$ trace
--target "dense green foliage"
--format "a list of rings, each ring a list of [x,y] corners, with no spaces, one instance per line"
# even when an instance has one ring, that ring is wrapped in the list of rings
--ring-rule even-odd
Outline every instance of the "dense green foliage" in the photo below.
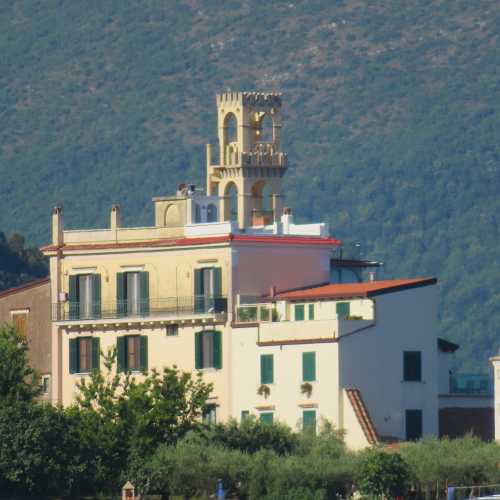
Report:
[[[105,357],[106,372],[94,371],[85,383],[81,382],[77,403],[66,409],[37,402],[39,382],[26,363],[26,349],[21,338],[9,327],[1,327],[0,335],[0,492],[18,498],[66,498],[115,496],[127,480],[131,480],[140,493],[181,495],[185,498],[210,496],[215,492],[217,481],[221,481],[228,496],[257,500],[322,500],[344,498],[357,490],[367,497],[383,496],[391,498],[411,489],[417,498],[444,498],[446,484],[457,486],[500,482],[500,444],[485,443],[470,437],[456,441],[427,439],[417,443],[402,443],[398,448],[371,450],[354,453],[346,449],[341,434],[324,422],[317,435],[310,432],[295,433],[282,424],[263,424],[251,417],[239,424],[235,422],[210,426],[202,425],[200,417],[212,388],[201,379],[171,368],[147,374],[139,382],[128,374],[115,375],[111,369],[116,353],[111,350]]]
[[[27,356],[28,346],[25,340],[19,336],[14,327],[7,325],[0,325],[0,401],[6,404],[18,401],[30,402],[41,393],[39,375],[28,365]]]
[[[409,486],[409,478],[410,474],[408,465],[399,454],[370,450],[361,458],[358,474],[358,483],[360,491],[365,497],[393,498],[399,496],[403,496],[407,493]]]
[[[285,149],[290,153],[291,165],[286,182],[287,202],[302,219],[329,220],[335,237],[363,242],[364,254],[386,261],[385,276],[437,275],[441,278],[440,333],[463,345],[460,355],[466,367],[486,366],[486,358],[499,347],[495,330],[500,318],[498,241],[500,200],[497,194],[499,175],[500,83],[498,61],[500,3],[494,0],[348,1],[344,0],[278,1],[166,0],[75,2],[16,0],[0,4],[0,228],[21,231],[35,244],[49,240],[50,207],[63,202],[68,227],[92,227],[106,224],[111,202],[122,203],[126,223],[151,224],[150,197],[171,193],[179,181],[204,179],[204,143],[215,139],[214,93],[225,88],[279,90],[285,92]]]
[[[25,248],[25,242],[24,237],[16,233],[12,234],[10,238],[7,239],[4,234],[0,231],[0,291],[15,286],[34,279],[46,276],[48,273],[48,267],[45,259],[38,248]]]

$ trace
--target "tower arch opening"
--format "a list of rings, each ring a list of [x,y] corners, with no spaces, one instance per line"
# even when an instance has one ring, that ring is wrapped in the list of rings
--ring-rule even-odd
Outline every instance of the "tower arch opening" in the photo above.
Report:
[[[257,135],[257,142],[266,143],[270,143],[274,142],[274,123],[272,118],[265,112],[260,119],[258,124]]]
[[[235,142],[237,142],[238,138],[238,132],[237,128],[238,124],[236,116],[231,112],[226,114],[224,121],[224,141],[225,145]]]
[[[225,208],[225,220],[236,221],[238,220],[238,189],[235,183],[231,182],[227,184],[225,190],[224,195],[226,199]]]

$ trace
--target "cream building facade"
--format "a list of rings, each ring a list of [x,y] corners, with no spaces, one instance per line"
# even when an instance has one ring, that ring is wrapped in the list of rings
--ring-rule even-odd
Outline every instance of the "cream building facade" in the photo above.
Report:
[[[341,242],[330,236],[327,224],[295,224],[291,209],[283,207],[282,179],[287,169],[287,156],[281,149],[281,95],[270,93],[226,92],[217,96],[219,149],[207,145],[207,186],[204,192],[189,184],[180,185],[175,196],[154,198],[154,227],[122,228],[119,205],[112,206],[108,229],[65,231],[61,207],[55,207],[52,216],[52,242],[42,249],[50,259],[52,315],[52,402],[67,405],[74,401],[77,381],[102,365],[102,354],[112,347],[117,346],[117,370],[134,372],[139,378],[145,370],[175,365],[185,371],[200,372],[215,386],[204,416],[208,420],[241,419],[252,413],[264,421],[281,420],[294,427],[316,427],[323,417],[346,432],[346,442],[355,449],[384,440],[398,440],[438,434],[436,302],[436,280],[427,278],[338,284],[330,284],[331,260]]]

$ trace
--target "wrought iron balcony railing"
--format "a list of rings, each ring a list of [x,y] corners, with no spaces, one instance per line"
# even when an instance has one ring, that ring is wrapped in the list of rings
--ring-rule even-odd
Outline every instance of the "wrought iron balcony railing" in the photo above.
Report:
[[[146,299],[105,302],[67,302],[53,304],[52,317],[53,321],[73,321],[130,318],[149,318],[161,316],[183,317],[193,315],[222,314],[227,312],[227,297],[209,297],[198,295],[199,296],[175,297],[156,299]]]

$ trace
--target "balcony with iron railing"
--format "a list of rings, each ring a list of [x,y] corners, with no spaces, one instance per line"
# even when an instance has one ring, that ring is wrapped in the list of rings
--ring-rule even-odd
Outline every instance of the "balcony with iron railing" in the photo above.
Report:
[[[186,296],[153,299],[123,300],[92,302],[77,302],[69,301],[52,304],[52,320],[56,322],[69,322],[76,321],[92,322],[104,320],[120,320],[125,319],[129,321],[179,318],[194,319],[209,316],[220,318],[225,317],[227,310],[227,298],[222,296],[214,297],[208,297],[200,295]]]

